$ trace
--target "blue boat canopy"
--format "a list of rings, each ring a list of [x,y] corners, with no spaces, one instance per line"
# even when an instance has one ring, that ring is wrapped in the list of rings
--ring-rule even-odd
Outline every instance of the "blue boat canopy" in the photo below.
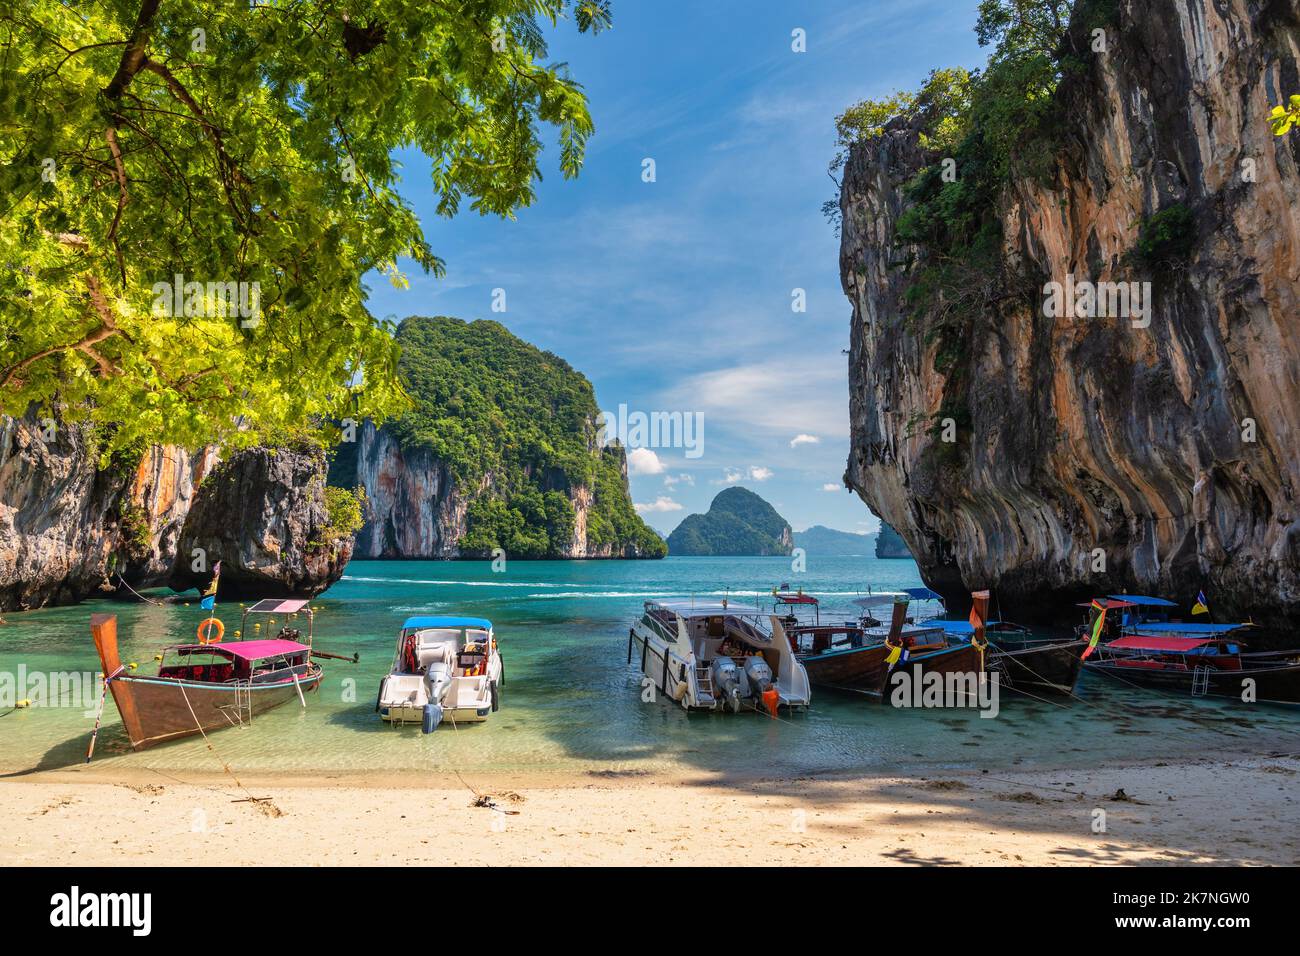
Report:
[[[402,630],[428,628],[464,628],[484,630],[491,630],[493,626],[489,620],[483,618],[447,616],[415,616],[407,619],[402,626]]]
[[[1157,597],[1123,594],[1108,595],[1111,599],[1125,601],[1140,606],[1178,607],[1177,603]]]
[[[1187,623],[1165,622],[1150,622],[1133,625],[1133,630],[1137,633],[1163,634],[1202,635],[1222,634],[1230,632],[1248,626],[1242,623]]]
[[[907,588],[903,589],[906,594],[917,600],[928,600],[943,601],[942,595],[926,587],[919,587],[917,588]]]
[[[968,636],[973,634],[973,625],[967,620],[936,619],[922,621],[924,626],[929,627],[940,628],[946,633],[958,636]],[[987,620],[984,625],[987,627],[1000,625],[1001,621],[996,620]]]

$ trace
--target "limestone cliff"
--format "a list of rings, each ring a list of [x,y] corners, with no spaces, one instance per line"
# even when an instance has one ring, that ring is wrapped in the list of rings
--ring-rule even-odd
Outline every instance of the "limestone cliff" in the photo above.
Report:
[[[170,584],[177,589],[207,585],[211,577],[211,564],[221,561],[220,595],[238,597],[260,597],[290,595],[313,596],[340,578],[353,551],[353,530],[345,514],[334,514],[325,492],[326,460],[324,449],[307,446],[244,449],[216,467],[209,475],[188,514],[181,534]],[[199,548],[204,561],[196,571],[193,557]],[[334,506],[346,511],[348,502]]]
[[[1300,90],[1300,14],[1295,0],[1117,0],[1104,51],[1056,93],[1064,130],[1047,177],[1011,177],[998,204],[1004,258],[1032,291],[997,289],[970,317],[957,371],[936,360],[940,346],[905,298],[917,275],[904,264],[922,252],[895,242],[895,229],[909,202],[903,187],[934,155],[927,155],[912,124],[895,120],[880,136],[852,147],[842,183],[841,280],[853,308],[850,368],[852,443],[846,479],[871,507],[904,536],[931,586],[958,600],[974,587],[997,587],[1002,605],[1022,615],[1060,613],[1066,601],[1123,587],[1187,600],[1203,588],[1218,614],[1293,621],[1300,617],[1300,220],[1299,136],[1274,137],[1266,120],[1270,108]],[[1061,319],[1044,315],[1041,290],[1070,276],[1090,281],[1153,281],[1149,327],[1121,318]],[[1136,265],[1132,252],[1151,217],[1178,205],[1190,211],[1192,239],[1183,261],[1158,273]],[[951,443],[943,440],[943,418],[952,418]]]
[[[663,556],[664,544],[636,515],[629,496],[626,457],[621,446],[600,446],[596,419],[599,413],[590,381],[557,356],[522,341],[496,321],[465,322],[449,317],[408,317],[396,334],[402,349],[400,369],[414,405],[410,412],[378,428],[366,421],[336,449],[329,480],[332,485],[365,490],[365,524],[356,538],[356,558],[413,559],[486,558],[500,548],[511,558],[631,558]]]
[[[874,553],[877,558],[888,559],[910,559],[912,556],[905,541],[892,526],[883,522],[876,538]]]
[[[200,537],[215,557],[224,559],[227,594],[316,593],[339,576],[350,540],[332,544],[338,557],[330,558],[328,549],[304,547],[294,529],[317,527],[324,502],[321,482],[308,489],[307,476],[323,472],[323,457],[296,452],[281,455],[275,480],[290,482],[276,492],[257,491],[258,475],[266,477],[256,454],[243,454],[220,469],[223,475],[239,474],[245,494],[224,495],[226,477],[210,486],[208,480],[219,459],[215,447],[193,453],[169,446],[152,446],[134,461],[118,459],[102,464],[89,429],[30,413],[22,418],[0,417],[0,611],[69,603],[125,591],[124,582],[134,588],[207,584],[207,575],[190,574],[190,550]],[[210,534],[199,534],[203,521],[189,525],[194,510],[210,517]]]

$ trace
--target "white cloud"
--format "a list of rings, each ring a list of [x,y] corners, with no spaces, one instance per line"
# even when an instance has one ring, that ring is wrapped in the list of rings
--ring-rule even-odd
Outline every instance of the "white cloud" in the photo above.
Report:
[[[654,513],[673,512],[682,510],[683,506],[679,503],[666,496],[659,496],[653,502],[647,503],[635,503],[634,508],[639,514]]]
[[[804,433],[800,433],[793,438],[788,444],[792,449],[804,444],[816,444],[820,443],[819,437],[814,435]]]
[[[802,436],[813,427],[821,434],[841,438],[849,436],[847,366],[837,362],[833,365],[826,355],[816,354],[789,361],[757,363],[701,373],[687,378],[666,394],[667,406],[704,412],[707,418],[727,427],[748,427],[762,431],[780,430]]]
[[[822,490],[825,492],[836,492],[844,490],[844,485],[837,483],[826,483],[822,485]]]
[[[654,451],[648,448],[639,447],[631,450],[628,454],[628,466],[630,475],[651,475],[660,474],[665,471],[665,466]]]
[[[666,487],[671,488],[675,487],[678,483],[684,483],[694,487],[695,481],[693,474],[683,473],[678,475],[669,474],[664,476],[663,482]]]
[[[775,472],[764,466],[751,466],[746,470],[740,470],[732,468],[725,468],[723,479],[714,481],[713,484],[734,484],[744,480],[748,480],[761,482],[771,478]]]

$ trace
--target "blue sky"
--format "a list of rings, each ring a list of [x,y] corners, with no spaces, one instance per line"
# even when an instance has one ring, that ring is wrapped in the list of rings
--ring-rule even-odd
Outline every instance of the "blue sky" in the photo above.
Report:
[[[854,531],[874,530],[879,523],[841,481],[848,450],[847,366],[850,308],[839,287],[837,238],[819,208],[836,191],[825,170],[834,152],[834,116],[852,102],[918,85],[932,67],[983,62],[972,32],[976,0],[811,0],[807,2],[614,0],[614,29],[598,36],[580,35],[567,23],[552,35],[551,59],[566,62],[588,93],[596,128],[580,178],[565,181],[556,168],[558,148],[549,130],[537,202],[510,221],[464,213],[451,220],[436,217],[427,163],[419,153],[402,153],[404,193],[420,213],[433,250],[447,262],[447,277],[435,280],[404,264],[412,283],[405,291],[372,276],[370,308],[377,315],[439,314],[499,320],[521,338],[557,353],[592,380],[601,408],[703,413],[703,455],[689,459],[679,447],[632,452],[632,497],[650,525],[668,532],[730,483],[761,493],[799,530],[816,523]],[[794,29],[806,31],[806,53],[791,50]],[[506,312],[493,312],[493,289],[505,289]],[[806,312],[792,311],[794,289],[806,290]],[[642,182],[644,159],[654,159],[656,182]]]

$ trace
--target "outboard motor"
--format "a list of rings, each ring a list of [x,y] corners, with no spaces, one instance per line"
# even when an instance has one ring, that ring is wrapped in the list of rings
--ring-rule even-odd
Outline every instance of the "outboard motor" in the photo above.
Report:
[[[764,691],[771,689],[773,682],[773,675],[771,669],[763,657],[756,655],[745,658],[744,669],[749,685],[750,696],[756,699],[760,699]]]
[[[444,712],[444,702],[452,685],[452,666],[446,662],[441,660],[434,660],[427,665],[424,676],[428,700],[423,709],[422,731],[427,734],[433,732],[441,722]]]
[[[723,700],[726,706],[733,713],[738,712],[740,707],[740,683],[739,672],[733,660],[724,654],[715,658],[710,665],[710,669],[715,691]]]

